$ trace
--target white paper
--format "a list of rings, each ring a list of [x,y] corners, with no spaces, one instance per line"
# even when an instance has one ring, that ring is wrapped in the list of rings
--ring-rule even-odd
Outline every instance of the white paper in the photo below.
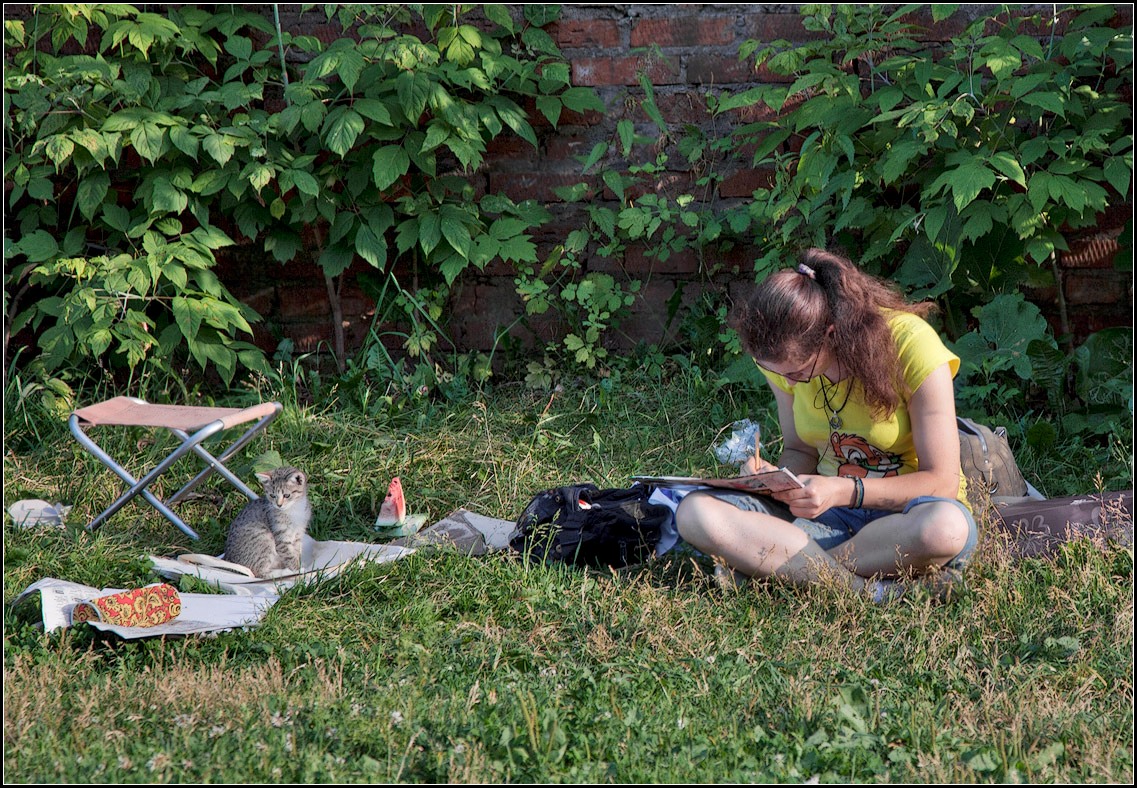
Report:
[[[229,594],[247,596],[276,595],[301,582],[312,582],[336,576],[355,561],[367,561],[385,563],[413,553],[413,549],[392,545],[339,541],[316,541],[305,534],[302,545],[301,572],[292,575],[270,578],[254,578],[217,566],[208,566],[172,558],[149,556],[152,565],[161,576],[172,579],[185,575],[197,577]]]
[[[40,499],[29,499],[15,502],[7,509],[17,528],[28,528],[40,525],[45,525],[55,527],[63,527],[65,518],[72,507],[61,503],[53,504]]]
[[[222,631],[235,628],[257,626],[266,611],[280,598],[275,595],[267,595],[238,597],[217,594],[179,593],[182,605],[181,615],[169,622],[149,627],[125,627],[92,620],[86,623],[100,630],[113,632],[126,640],[167,635],[183,635]],[[77,603],[126,590],[121,588],[98,588],[53,578],[44,578],[32,584],[13,601],[14,605],[33,593],[39,592],[41,599],[41,613],[45,631],[49,632],[70,626],[71,611]]]

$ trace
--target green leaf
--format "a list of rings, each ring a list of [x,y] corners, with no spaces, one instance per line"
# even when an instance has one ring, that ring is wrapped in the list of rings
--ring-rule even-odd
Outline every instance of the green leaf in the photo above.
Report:
[[[179,214],[186,209],[189,200],[182,191],[174,187],[168,178],[159,177],[154,179],[150,207],[153,213],[168,213]]]
[[[894,183],[907,172],[912,161],[918,156],[922,155],[927,149],[927,145],[917,140],[909,139],[892,144],[881,158],[881,174],[885,185]]]
[[[1060,94],[1047,92],[1045,93],[1031,93],[1023,97],[1022,101],[1027,104],[1039,107],[1045,110],[1053,113],[1061,117],[1065,117],[1066,102]]]
[[[530,241],[527,236],[516,236],[501,241],[498,255],[503,260],[519,262],[532,261],[536,259],[537,250],[535,244]]]
[[[978,156],[966,156],[954,168],[950,167],[931,184],[930,188],[933,193],[946,189],[950,190],[956,210],[960,212],[984,190],[994,185],[996,181],[996,174],[986,167]]]
[[[295,169],[289,171],[292,177],[295,186],[299,192],[308,196],[317,196],[319,193],[319,185],[316,179],[308,172],[304,170]]]
[[[30,262],[36,263],[45,261],[56,256],[59,250],[57,242],[50,234],[43,230],[36,230],[23,237],[17,245],[18,250],[26,256]]]
[[[130,140],[139,155],[153,163],[162,155],[165,138],[165,130],[152,122],[142,122],[130,133]]]
[[[372,170],[373,180],[377,188],[381,191],[386,190],[407,173],[410,166],[410,158],[402,146],[390,145],[377,149],[373,155],[373,166]]]
[[[559,97],[551,96],[538,96],[536,99],[536,107],[545,117],[555,129],[559,121],[562,108],[562,102]]]
[[[319,264],[325,275],[333,277],[341,274],[349,268],[354,258],[354,249],[342,245],[334,244],[324,249],[319,258]]]
[[[1014,182],[1025,188],[1027,185],[1026,174],[1022,166],[1016,158],[1011,153],[1004,151],[998,151],[989,158],[990,163],[1000,172]]]
[[[357,100],[352,104],[352,108],[362,116],[385,126],[393,126],[394,124],[389,111],[385,103],[377,99],[369,98],[362,98]]]
[[[387,262],[387,250],[386,243],[373,232],[370,227],[365,224],[361,224],[357,231],[355,239],[355,248],[357,253],[372,266],[378,269],[383,269]]]
[[[425,110],[431,89],[432,83],[429,77],[425,74],[413,71],[403,71],[396,79],[396,87],[400,105],[407,120],[413,125],[417,125]]]
[[[275,171],[273,167],[264,163],[257,163],[250,167],[247,177],[250,183],[258,192],[270,183],[275,175]]]
[[[1032,370],[1031,360],[1027,350],[1032,340],[1047,338],[1050,328],[1037,306],[1025,300],[1021,293],[998,295],[989,303],[976,310],[980,333],[994,349],[993,355],[1007,359],[1019,377],[1027,381],[1031,378]]]
[[[427,133],[421,149],[423,151],[429,151],[445,143],[450,136],[450,127],[446,123],[435,120],[430,123],[427,129]]]
[[[429,256],[442,239],[440,214],[430,212],[419,217],[418,236],[418,243],[422,248],[425,255]]]
[[[329,114],[325,121],[322,131],[322,136],[328,148],[343,157],[349,152],[365,126],[363,119],[358,113],[348,107],[341,107]]]
[[[172,302],[172,309],[175,320],[183,335],[192,347],[200,327],[204,312],[201,304],[197,300],[179,296],[175,296]]]
[[[465,222],[469,218],[469,214],[463,210],[450,205],[446,205],[441,208],[439,224],[442,235],[456,252],[466,259],[470,257],[472,246],[471,236]]]
[[[76,198],[79,209],[83,216],[89,220],[93,219],[99,210],[108,192],[110,183],[109,176],[105,173],[99,172],[87,175],[80,182],[77,189]]]
[[[1010,88],[1010,95],[1015,98],[1021,98],[1032,91],[1036,88],[1049,83],[1053,80],[1054,75],[1046,72],[1037,72],[1024,75],[1014,80]]]
[[[895,274],[895,281],[910,291],[911,298],[915,300],[934,299],[947,292],[952,288],[952,275],[958,264],[958,259],[953,250],[933,245],[925,237],[917,237],[910,247],[900,267]]]
[[[234,245],[235,242],[223,230],[211,225],[201,225],[193,230],[189,235],[193,239],[210,250]]]
[[[91,128],[81,128],[70,131],[70,138],[76,143],[88,151],[99,166],[103,166],[103,162],[110,153],[106,140],[101,133]]]
[[[537,27],[542,27],[551,23],[559,19],[561,12],[561,6],[554,4],[526,4],[523,8],[524,18],[533,25]]]
[[[1019,51],[1011,46],[1006,40],[999,37],[990,37],[980,51],[979,56],[979,62],[985,62],[998,81],[1002,81],[1006,77],[1012,75],[1014,71],[1021,66],[1021,56]]]
[[[587,157],[582,160],[582,173],[585,173],[601,159],[608,152],[608,144],[602,141],[595,144]]]
[[[227,135],[216,133],[212,133],[203,140],[202,145],[205,149],[220,165],[224,166],[229,160],[235,152],[235,146],[231,138]]]
[[[73,141],[67,136],[60,134],[56,134],[48,137],[45,143],[44,150],[48,157],[55,165],[56,171],[59,172],[60,168],[72,154],[75,146]]]
[[[976,240],[992,230],[993,224],[991,204],[986,202],[973,202],[960,217],[963,225],[959,236],[961,240]]]
[[[1131,189],[1133,177],[1133,170],[1131,162],[1127,162],[1124,157],[1116,156],[1106,159],[1103,168],[1104,174],[1106,179],[1116,192],[1120,194],[1123,198],[1128,197]]]
[[[439,264],[439,269],[446,281],[447,285],[452,285],[453,283],[469,265],[468,260],[461,255],[456,253],[450,255]]]
[[[187,155],[196,161],[199,147],[199,142],[198,138],[183,126],[172,126],[169,131],[170,139],[174,146]]]
[[[562,93],[560,97],[565,106],[571,110],[582,113],[590,110],[604,113],[606,107],[594,89],[582,86],[569,88]]]
[[[948,18],[958,10],[959,4],[934,3],[931,7],[933,21],[938,23]]]
[[[630,155],[635,135],[633,122],[624,118],[617,123],[617,134],[620,139],[622,147],[622,153],[626,158]]]
[[[354,48],[346,48],[339,51],[339,61],[337,65],[336,72],[347,89],[352,92],[366,63],[361,53]]]
[[[1065,175],[1051,175],[1047,185],[1051,198],[1068,206],[1079,213],[1085,209],[1087,202],[1087,193],[1077,180]]]
[[[536,148],[539,143],[524,111],[513,102],[500,96],[494,96],[487,99],[487,103],[491,104],[494,108],[502,122],[517,134]]]
[[[487,4],[482,7],[487,19],[499,25],[512,35],[515,31],[514,23],[507,6],[500,4]]]
[[[302,245],[300,237],[295,232],[284,230],[275,230],[265,237],[265,250],[272,253],[273,257],[279,262],[288,262],[295,258]]]

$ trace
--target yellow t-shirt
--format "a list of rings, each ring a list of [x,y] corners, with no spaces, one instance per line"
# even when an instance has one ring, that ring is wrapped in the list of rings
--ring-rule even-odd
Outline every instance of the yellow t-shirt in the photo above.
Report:
[[[799,383],[762,370],[772,384],[794,396],[794,425],[801,440],[817,449],[819,456],[818,475],[856,475],[863,478],[893,476],[913,472],[918,466],[906,394],[893,415],[884,421],[876,421],[864,403],[862,386],[851,376],[835,384],[824,378],[830,406],[837,411],[841,426],[832,429],[822,389],[823,376]],[[947,362],[953,378],[958,372],[961,360],[946,347],[934,329],[919,316],[905,312],[892,312],[888,320],[899,356],[902,374],[910,392],[916,391],[930,373]],[[961,474],[958,499],[967,504],[966,483]]]

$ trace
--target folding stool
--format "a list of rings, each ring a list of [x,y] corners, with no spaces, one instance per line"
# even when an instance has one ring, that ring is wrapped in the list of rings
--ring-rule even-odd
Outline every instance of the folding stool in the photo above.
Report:
[[[109,507],[88,524],[88,530],[94,530],[136,496],[140,495],[172,523],[192,539],[199,539],[198,534],[181,520],[168,506],[147,488],[180,458],[192,451],[208,465],[167,501],[172,504],[180,500],[213,472],[218,473],[252,501],[259,497],[223,464],[279,415],[283,405],[276,402],[263,403],[243,409],[151,404],[137,398],[121,396],[74,411],[69,418],[70,431],[81,445],[128,484],[129,488]],[[166,428],[181,440],[181,444],[152,470],[137,480],[88,436],[85,430],[98,426],[121,426]],[[208,438],[236,426],[255,421],[253,425],[220,455],[215,458],[200,444]]]

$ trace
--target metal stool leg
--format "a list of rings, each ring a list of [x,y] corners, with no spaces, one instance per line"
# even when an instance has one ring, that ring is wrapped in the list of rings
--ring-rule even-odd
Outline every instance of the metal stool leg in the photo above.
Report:
[[[200,539],[199,535],[148,489],[149,485],[162,473],[191,449],[191,445],[183,444],[145,476],[137,480],[122,466],[113,459],[78,427],[77,419],[73,416],[69,422],[73,434],[80,444],[130,486],[114,503],[87,525],[87,529],[93,531],[135,497],[140,495],[166,518],[188,536],[193,539]]]
[[[192,449],[208,466],[176,493],[168,499],[170,503],[176,503],[195,488],[211,474],[215,472],[224,477],[249,499],[254,500],[261,497],[231,472],[223,464],[270,423],[275,419],[279,411],[261,419],[249,429],[218,457],[213,456],[197,441]],[[170,430],[185,442],[189,436],[182,430]]]

